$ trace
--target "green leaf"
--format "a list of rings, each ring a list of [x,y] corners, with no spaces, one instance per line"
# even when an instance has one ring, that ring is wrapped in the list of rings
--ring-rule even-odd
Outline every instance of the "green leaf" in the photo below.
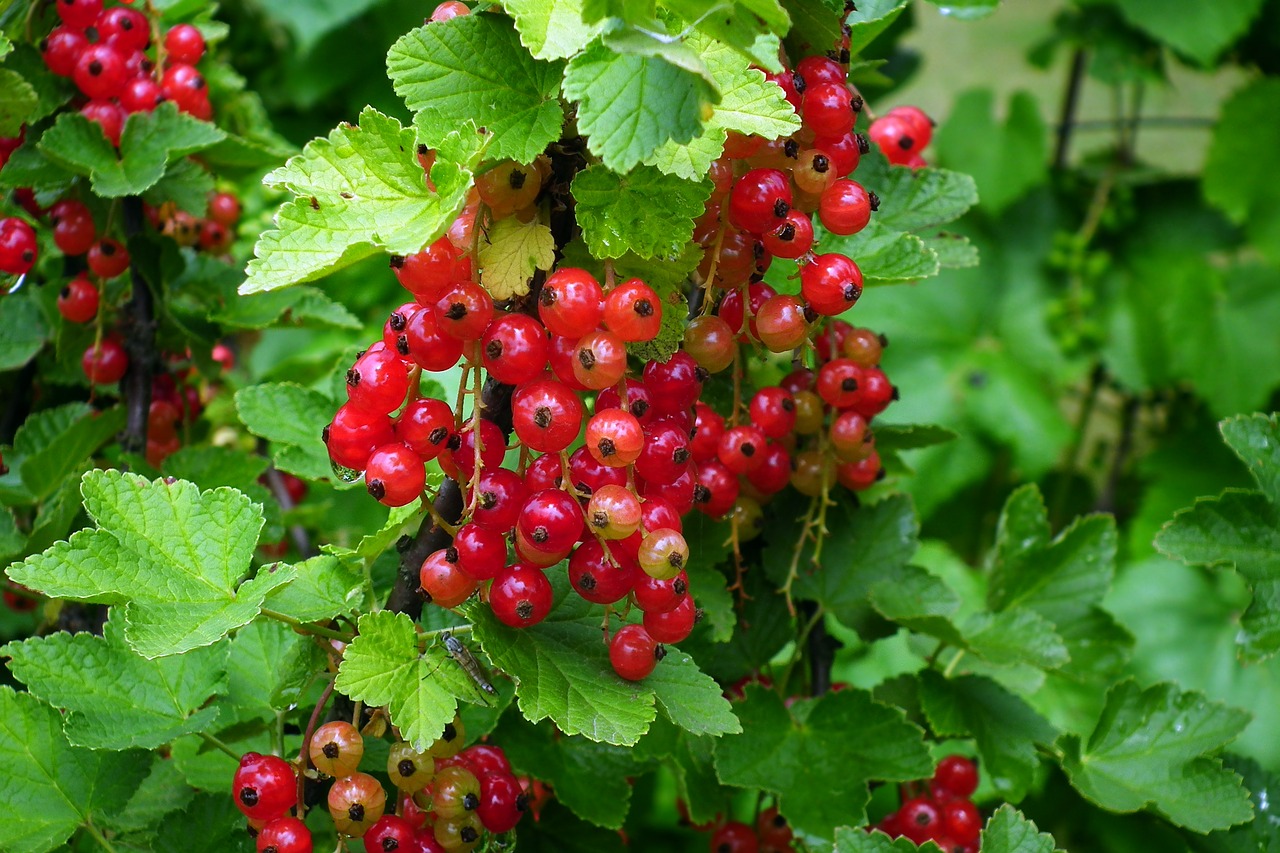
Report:
[[[965,236],[941,231],[931,235],[921,235],[927,247],[931,249],[938,258],[941,268],[950,269],[977,267],[980,262],[978,249]]]
[[[591,254],[597,258],[618,258],[629,252],[644,259],[675,254],[691,239],[695,219],[701,214],[712,187],[707,180],[691,181],[664,174],[654,167],[640,166],[623,176],[600,166],[592,166],[576,174],[572,183],[576,217]]]
[[[40,412],[27,419],[15,437],[14,450],[23,457],[16,465],[24,484],[38,501],[45,499],[70,476],[82,470],[87,459],[125,426],[125,411],[120,407],[97,413],[85,404],[73,403]]]
[[[40,140],[39,148],[49,158],[81,175],[89,177],[95,193],[108,198],[142,194],[161,179],[169,162],[202,150],[222,140],[226,135],[214,125],[182,113],[171,102],[162,104],[153,111],[130,114],[125,124],[118,152],[105,137],[100,127],[77,112],[64,112]]]
[[[1263,0],[1237,0],[1237,2],[1205,4],[1189,0],[1119,0],[1117,4],[1125,18],[1133,25],[1202,65],[1210,65],[1220,53],[1246,32],[1250,23],[1258,14],[1263,5]]]
[[[33,87],[18,73],[9,69],[0,69],[0,136],[9,137],[17,136],[25,123],[37,107],[38,97]]]
[[[858,182],[878,195],[882,202],[872,219],[887,228],[906,231],[934,228],[955,220],[978,202],[977,186],[971,175],[945,169],[932,168],[912,169],[900,166],[890,166],[878,150],[862,157],[856,176]]]
[[[865,0],[845,19],[850,29],[850,51],[856,56],[868,45],[895,22],[907,5],[907,0]]]
[[[1053,838],[1045,833],[1041,833],[1035,823],[1029,820],[1011,805],[1006,803],[998,808],[988,821],[981,834],[979,846],[985,853],[1054,853],[1055,847]]]
[[[0,776],[0,799],[7,804],[8,814],[0,826],[0,847],[13,853],[44,853],[61,845],[78,828],[104,815],[113,815],[123,807],[150,770],[150,757],[141,752],[116,753],[72,747],[63,735],[61,714],[29,694],[17,694],[7,685],[0,688],[0,757],[6,769]]]
[[[850,236],[831,235],[819,225],[817,230],[821,238],[821,247],[824,252],[839,252],[855,260],[867,285],[911,282],[937,275],[941,267],[936,255],[919,236],[889,227],[873,216],[872,220],[862,231]]]
[[[48,339],[48,328],[36,302],[22,294],[8,294],[0,303],[0,370],[12,370],[26,364],[38,353]]]
[[[787,40],[788,49],[792,56],[803,56],[813,54],[821,54],[834,47],[841,38],[841,27],[845,14],[843,0],[783,0],[783,5],[792,20],[792,27]],[[907,0],[899,0],[902,4]]]
[[[298,53],[305,54],[312,50],[323,37],[363,14],[367,10],[377,4],[377,0],[318,0],[301,5],[285,0],[266,0],[262,7],[268,11],[272,20],[283,24],[296,35]]]
[[[465,612],[475,625],[475,634],[488,658],[516,681],[518,705],[524,717],[533,723],[550,717],[566,735],[583,735],[595,741],[632,746],[646,733],[656,716],[655,701],[675,723],[701,733],[718,734],[739,730],[738,724],[715,681],[699,672],[689,656],[671,648],[656,672],[643,682],[625,682],[614,673],[600,631],[602,610],[569,593],[569,585],[561,572],[551,578],[557,592],[557,604],[547,619],[530,628],[516,629],[501,624],[486,607],[468,605]]]
[[[34,695],[67,712],[63,725],[68,739],[74,745],[97,749],[156,748],[184,734],[209,730],[219,714],[218,706],[201,707],[226,688],[227,644],[219,644],[152,661],[138,656],[124,643],[122,619],[111,618],[105,626],[103,635],[58,633],[6,645],[0,651],[11,658],[9,667]]]
[[[907,781],[928,776],[933,766],[920,729],[905,719],[901,710],[876,703],[868,693],[854,689],[827,694],[819,699],[799,700],[789,710],[775,691],[753,686],[746,690],[746,699],[734,706],[742,723],[742,734],[722,736],[715,744],[716,771],[722,783],[777,793],[781,812],[793,826],[809,834],[830,838],[836,825],[863,822],[869,795],[867,781]]]
[[[1274,774],[1267,771],[1254,760],[1229,754],[1224,757],[1224,765],[1243,777],[1245,787],[1250,793],[1255,815],[1254,820],[1245,825],[1204,835],[1188,835],[1186,839],[1195,853],[1267,853],[1280,847],[1280,825],[1270,817],[1276,791],[1280,782]]]
[[[528,294],[531,279],[537,270],[549,271],[555,263],[555,241],[549,227],[536,220],[524,223],[515,217],[506,217],[491,225],[481,238],[478,254],[483,286],[497,301]]]
[[[195,795],[172,761],[157,761],[152,764],[151,770],[120,812],[102,816],[103,826],[118,831],[137,831],[160,825],[164,817],[189,805]]]
[[[965,21],[978,20],[987,16],[994,12],[999,4],[1000,0],[928,0],[941,8],[943,12],[954,19]]]
[[[304,622],[327,620],[339,615],[350,615],[362,606],[365,590],[360,576],[347,569],[339,559],[325,555],[308,559],[296,565],[296,578],[288,584],[272,591],[265,602],[268,608]]]
[[[333,475],[328,455],[321,438],[322,431],[332,418],[336,405],[321,393],[291,383],[266,383],[243,388],[235,394],[237,414],[250,432],[271,442],[278,447],[274,457],[277,468],[307,479],[331,479]],[[283,451],[293,448],[297,451],[284,457]]]
[[[177,654],[214,643],[230,631],[254,619],[268,591],[293,577],[289,567],[272,567],[243,583],[263,521],[261,510],[235,490],[225,488],[204,492],[184,481],[169,483],[111,470],[95,470],[85,474],[81,485],[86,510],[100,527],[77,532],[70,539],[7,569],[12,580],[55,597],[125,606],[125,639],[136,652],[148,658]]]
[[[598,40],[570,62],[564,76],[563,89],[565,96],[578,102],[578,126],[588,137],[589,149],[614,171],[625,173],[647,158],[668,139],[682,144],[699,135],[704,108],[718,99],[710,83],[701,76],[660,58],[633,54],[618,54]]]
[[[185,853],[249,853],[256,849],[242,825],[242,815],[237,809],[233,799],[220,789],[218,794],[201,794],[182,812],[160,823],[151,850],[181,850]],[[233,773],[235,768],[227,768],[227,773]]]
[[[949,167],[959,168],[974,177],[984,210],[995,216],[1048,178],[1048,135],[1035,96],[1023,90],[1011,95],[1004,123],[997,122],[994,92],[988,88],[965,91],[957,98],[948,120],[937,132],[935,145],[939,164]]]
[[[545,60],[567,59],[586,47],[602,30],[601,21],[590,25],[582,19],[583,0],[503,0],[502,6],[514,20],[521,42],[536,59]]]
[[[1273,505],[1280,505],[1280,415],[1252,414],[1226,419],[1220,425],[1220,430],[1227,445],[1244,463],[1264,494]]]
[[[835,844],[833,850],[837,853],[914,853],[919,849],[931,853],[939,848],[931,841],[919,847],[904,837],[892,838],[878,829],[840,827],[835,832]]]
[[[358,127],[345,123],[332,131],[327,139],[312,140],[300,154],[263,179],[270,186],[287,189],[299,197],[283,205],[276,218],[276,229],[265,231],[258,241],[240,293],[251,294],[309,281],[379,253],[412,254],[442,234],[463,204],[472,181],[469,168],[438,156],[430,172],[436,191],[428,191],[416,153],[417,133],[389,117],[367,107],[361,114]]]
[[[151,206],[158,207],[168,202],[172,202],[180,209],[201,218],[207,208],[208,197],[214,188],[213,177],[203,166],[190,159],[178,159],[168,165],[163,175],[143,196],[144,201]]]
[[[1168,682],[1143,689],[1128,680],[1110,689],[1101,719],[1086,742],[1071,734],[1058,741],[1064,755],[1062,765],[1074,787],[1088,800],[1109,810],[1127,814],[1150,806],[1177,825],[1202,833],[1226,828],[1252,819],[1253,808],[1239,775],[1223,767],[1221,760],[1212,756],[1238,735],[1248,722],[1249,714],[1209,701],[1200,693],[1182,692]]]
[[[775,72],[781,71],[778,37],[786,33],[790,27],[790,18],[778,0],[744,0],[711,4],[703,0],[664,0],[663,7],[680,15],[688,24],[709,37],[728,46],[756,65]]]
[[[933,731],[941,737],[972,737],[977,744],[985,772],[1001,798],[1013,802],[1021,800],[1030,790],[1039,763],[1037,744],[1050,746],[1057,734],[1054,728],[1022,700],[994,681],[982,676],[968,675],[948,680],[932,670],[926,670],[920,676],[919,691],[921,705]]]
[[[444,727],[455,717],[458,697],[473,696],[475,688],[469,678],[451,659],[441,645],[432,643],[422,652],[413,620],[404,614],[381,611],[363,615],[358,622],[358,635],[345,651],[335,684],[338,690],[349,697],[372,706],[387,706],[391,722],[399,728],[404,739],[423,749],[441,736]]]
[[[931,424],[877,424],[874,429],[877,448],[882,451],[886,449],[901,450],[919,449],[949,442],[957,439],[957,434],[948,428]]]
[[[283,623],[261,618],[239,630],[230,644],[230,652],[226,664],[228,682],[224,698],[237,710],[239,719],[273,720],[277,712],[286,711],[303,703],[302,691],[311,681],[316,671],[324,666],[324,657],[313,638],[299,633]]]
[[[400,38],[388,51],[387,68],[396,91],[414,112],[423,114],[417,122],[427,144],[436,148],[445,137],[470,121],[490,134],[488,157],[513,160],[529,164],[549,143],[559,138],[564,115],[557,95],[563,66],[558,62],[538,62],[523,47],[510,19],[496,15],[468,15],[416,28]]]

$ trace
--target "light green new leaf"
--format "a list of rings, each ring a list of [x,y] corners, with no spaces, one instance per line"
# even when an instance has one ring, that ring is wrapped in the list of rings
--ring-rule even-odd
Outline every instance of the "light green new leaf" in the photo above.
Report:
[[[856,56],[868,45],[893,24],[908,4],[907,0],[865,0],[857,5],[857,8],[845,18],[849,27],[850,49],[851,53]]]
[[[833,849],[835,853],[915,853],[919,851],[926,853],[934,853],[940,849],[932,840],[919,847],[904,837],[893,838],[878,829],[840,827],[835,830],[835,843]]]
[[[202,492],[191,482],[154,480],[114,470],[93,470],[84,475],[81,486],[86,511],[98,524],[7,570],[11,579],[51,596],[125,606],[125,639],[136,652],[150,658],[181,653],[217,642],[230,631],[253,620],[269,591],[293,578],[293,567],[271,566],[243,584],[263,521],[261,509],[240,493],[228,487]]]
[[[592,255],[597,258],[619,258],[629,252],[645,259],[676,254],[691,238],[696,217],[701,215],[712,188],[708,180],[691,181],[664,174],[654,167],[641,166],[622,176],[601,166],[592,166],[574,176],[572,184],[576,217]]]
[[[124,641],[122,620],[113,616],[107,623],[101,637],[86,632],[74,634],[61,632],[3,646],[0,653],[11,657],[10,668],[34,695],[67,712],[63,727],[70,743],[94,749],[156,748],[184,734],[209,730],[219,714],[218,706],[203,707],[208,699],[225,691],[228,644],[222,643],[151,661],[136,655]]]
[[[790,17],[778,0],[743,0],[711,4],[703,0],[664,0],[663,7],[679,15],[701,33],[731,48],[753,64],[774,72],[782,71],[779,56],[779,37],[790,29]]]
[[[921,729],[906,720],[901,710],[874,702],[869,693],[851,689],[797,702],[789,710],[774,691],[753,686],[747,689],[745,700],[734,705],[744,731],[718,739],[714,746],[716,771],[721,783],[770,791],[779,796],[779,809],[792,825],[806,833],[829,838],[836,825],[863,822],[869,795],[867,781],[905,781],[925,777],[933,768]]]
[[[1175,824],[1202,833],[1225,828],[1251,820],[1254,808],[1238,774],[1223,767],[1220,759],[1213,756],[1238,736],[1249,721],[1249,714],[1208,700],[1201,693],[1180,691],[1171,683],[1159,684],[1143,690],[1132,679],[1110,689],[1102,716],[1086,742],[1074,735],[1063,736],[1058,743],[1064,754],[1062,765],[1074,787],[1088,800],[1109,810],[1127,814],[1151,806]]]
[[[557,94],[563,67],[560,62],[539,62],[523,47],[510,19],[497,15],[469,15],[416,28],[398,39],[387,55],[388,72],[397,93],[418,116],[416,123],[423,133],[423,142],[433,147],[470,120],[491,134],[487,155],[496,159],[511,159],[529,164],[549,143],[559,138],[564,116]]]
[[[0,776],[0,799],[7,807],[6,819],[0,823],[0,848],[13,853],[42,853],[60,847],[77,828],[104,815],[119,813],[151,769],[150,755],[140,751],[119,753],[72,747],[63,733],[61,714],[32,696],[3,685],[0,689],[0,758],[6,769]]]
[[[469,678],[446,653],[442,645],[431,643],[421,652],[413,620],[405,614],[380,611],[363,615],[358,622],[358,635],[345,651],[335,683],[338,690],[350,698],[363,701],[370,706],[387,706],[391,722],[399,728],[403,737],[423,749],[440,737],[445,725],[454,718],[458,697],[474,699],[476,688]]]
[[[404,128],[397,120],[366,107],[356,127],[344,122],[325,139],[312,140],[299,155],[263,178],[267,185],[292,191],[298,198],[283,205],[276,218],[276,228],[262,233],[240,293],[251,294],[309,281],[381,252],[410,255],[442,234],[463,204],[471,183],[470,163],[458,164],[438,155],[430,175],[436,191],[428,191],[416,152],[417,136],[413,128]]]
[[[496,301],[527,294],[533,276],[537,270],[549,271],[555,263],[555,240],[548,226],[535,219],[527,223],[521,221],[516,217],[506,217],[493,224],[482,234],[478,254],[482,285]]]
[[[212,124],[179,112],[173,102],[166,102],[151,112],[132,113],[125,123],[118,152],[106,138],[99,126],[76,112],[64,112],[40,140],[39,149],[48,157],[63,166],[89,178],[96,194],[109,198],[141,194],[160,180],[169,162],[210,147],[225,138],[225,133]]]
[[[1041,833],[1035,823],[1029,820],[1011,805],[1006,803],[1000,806],[991,817],[982,831],[979,846],[984,853],[1054,853],[1055,845],[1053,838],[1046,833]]]
[[[583,0],[502,0],[502,6],[514,20],[521,42],[537,60],[567,59],[585,47],[599,34],[603,27],[602,20],[590,25],[582,18]]]
[[[610,169],[625,173],[648,157],[668,139],[683,144],[701,132],[704,109],[718,100],[718,94],[704,77],[660,58],[628,53],[620,55],[598,40],[573,59],[566,69],[562,88],[565,96],[578,102],[578,126],[589,139],[590,148]]]
[[[339,615],[347,615],[355,612],[363,605],[364,587],[360,575],[345,567],[337,557],[321,555],[296,564],[296,577],[291,583],[273,590],[268,596],[265,607],[304,622],[327,620]]]

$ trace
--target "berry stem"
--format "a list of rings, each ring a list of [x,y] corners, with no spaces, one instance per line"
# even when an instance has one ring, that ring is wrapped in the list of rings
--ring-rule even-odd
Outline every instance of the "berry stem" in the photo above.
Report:
[[[224,742],[213,735],[206,732],[199,732],[200,737],[207,743],[223,752],[239,762],[241,757],[241,753],[233,749]]]
[[[148,422],[151,402],[156,326],[153,295],[135,262],[130,260],[131,296],[123,316],[124,347],[129,357],[129,363],[121,384],[126,402],[127,422],[119,443],[125,453],[142,453],[146,450]],[[131,196],[123,200],[123,210],[126,241],[142,233],[144,218],[141,197]]]
[[[297,631],[347,643],[352,641],[353,635],[311,623],[305,623],[280,612],[263,607],[260,612],[264,616],[288,624]]]
[[[89,834],[97,843],[101,847],[105,850],[111,853],[115,853],[115,848],[106,837],[101,830],[96,827],[91,820],[86,820],[83,826]],[[235,755],[236,759],[239,760],[239,755]]]
[[[1069,153],[1069,145],[1072,132],[1075,126],[1074,120],[1086,69],[1086,51],[1081,47],[1074,51],[1065,91],[1053,163],[1055,170],[1061,170],[1066,167]]]

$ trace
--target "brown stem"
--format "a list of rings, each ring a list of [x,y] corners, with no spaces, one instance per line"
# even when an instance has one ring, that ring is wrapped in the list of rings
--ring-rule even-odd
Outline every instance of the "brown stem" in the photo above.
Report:
[[[124,346],[129,358],[129,364],[121,383],[126,405],[127,420],[125,429],[120,438],[121,449],[128,453],[142,453],[146,450],[148,422],[152,393],[153,367],[156,359],[155,342],[156,326],[153,295],[137,264],[131,261],[130,268],[132,294],[123,316]],[[132,195],[122,200],[126,238],[130,239],[142,233],[144,219],[141,198]]]

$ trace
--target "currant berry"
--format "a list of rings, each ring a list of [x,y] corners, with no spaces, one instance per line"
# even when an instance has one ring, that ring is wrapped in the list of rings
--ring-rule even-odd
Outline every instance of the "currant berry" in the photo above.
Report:
[[[817,497],[829,490],[835,481],[835,474],[823,454],[815,450],[805,450],[795,455],[792,466],[790,481],[793,488],[807,497]]]
[[[904,166],[922,146],[913,136],[915,123],[899,116],[890,116],[886,115],[872,122],[867,135],[881,150],[890,163]]]
[[[534,549],[545,554],[567,554],[582,534],[584,523],[583,512],[577,500],[566,491],[559,489],[549,489],[531,495],[521,510],[517,523],[517,529]]]
[[[96,317],[99,306],[99,291],[83,274],[73,279],[61,290],[57,299],[57,310],[67,321],[75,323],[88,323]]]
[[[803,76],[807,83],[811,87],[827,83],[844,83],[846,79],[846,73],[844,67],[834,60],[826,56],[820,55],[813,55],[801,59],[796,66],[796,71]]]
[[[609,653],[610,662],[616,674],[628,681],[640,681],[652,673],[658,663],[665,654],[665,649],[654,640],[641,625],[629,624],[620,628],[610,640]]]
[[[594,491],[588,502],[585,515],[588,523],[593,531],[604,539],[613,540],[626,538],[636,532],[640,527],[642,516],[641,504],[638,497],[624,486],[614,485],[606,485]]]
[[[86,253],[96,240],[96,229],[91,213],[85,205],[78,200],[68,199],[56,203],[50,209],[50,218],[54,225],[53,234],[54,243],[65,255],[78,255]]]
[[[477,815],[473,812],[469,812],[457,818],[451,819],[438,819],[435,823],[433,829],[434,838],[441,848],[452,853],[468,853],[476,847],[482,836],[484,827]]]
[[[723,433],[717,449],[717,459],[734,474],[746,474],[758,467],[763,458],[761,453],[766,443],[766,435],[755,425],[740,425],[728,429]]]
[[[575,359],[578,339],[552,335],[548,347],[548,360],[554,376],[573,391],[585,391],[589,389],[578,380],[574,372]]]
[[[903,836],[917,844],[922,844],[931,839],[938,831],[942,829],[938,807],[932,800],[926,797],[916,797],[903,803],[898,813],[897,821]]]
[[[364,752],[363,739],[358,729],[348,722],[342,721],[333,721],[323,725],[313,733],[309,746],[309,755],[312,765],[322,773],[337,778],[346,777],[357,771]]]
[[[864,457],[853,462],[840,464],[836,469],[836,476],[841,485],[853,491],[862,491],[869,488],[876,482],[884,478],[885,473],[878,453],[873,448]]]
[[[652,405],[651,397],[647,388],[641,381],[626,378],[625,385],[627,404],[625,409],[643,425],[647,425],[656,419],[657,414]],[[618,409],[623,408],[621,395],[619,389],[625,386],[621,383],[617,386],[603,389],[597,396],[594,408],[597,413],[609,409]]]
[[[670,504],[679,515],[685,515],[693,509],[695,489],[697,483],[695,473],[687,466],[677,479],[666,484],[644,482],[639,485],[639,494],[646,500],[662,500]],[[657,529],[646,525],[646,530],[651,532]]]
[[[768,298],[761,306],[754,320],[756,335],[764,346],[772,352],[778,353],[790,351],[802,345],[808,337],[811,326],[804,301],[797,297],[789,294],[778,294]]]
[[[642,570],[651,577],[661,580],[676,577],[688,562],[689,549],[683,536],[674,529],[663,528],[650,532],[643,540],[637,557]]]
[[[603,315],[604,326],[625,342],[644,342],[653,340],[660,330],[662,318],[662,304],[654,290],[639,279],[633,278],[624,282],[611,291],[605,301]]]
[[[127,114],[123,108],[113,100],[90,100],[79,110],[83,116],[98,125],[106,138],[114,146],[119,146]]]
[[[599,283],[588,271],[576,268],[561,268],[550,275],[544,283],[538,299],[538,312],[543,324],[552,334],[577,340],[597,328],[602,318],[604,296]]]
[[[208,112],[208,93],[205,79],[194,66],[182,63],[175,63],[166,68],[160,82],[162,90],[167,99],[173,101],[179,110],[199,118]]]
[[[457,551],[451,547],[435,551],[425,559],[420,568],[419,577],[421,589],[427,601],[450,610],[465,602],[479,588],[479,583],[464,572],[459,566]]]
[[[83,30],[93,25],[97,20],[103,9],[103,0],[57,0],[55,6],[58,16],[68,26]]]
[[[385,415],[366,411],[348,403],[340,407],[335,413],[333,421],[324,429],[322,436],[332,461],[343,467],[359,471],[364,470],[373,451],[377,448],[394,442],[396,438],[391,419]]]
[[[855,399],[851,404],[854,409],[869,419],[883,412],[898,396],[898,392],[881,369],[877,367],[868,367],[861,370],[858,392]]]
[[[72,77],[79,57],[89,45],[87,37],[82,30],[66,26],[58,26],[41,43],[42,56],[46,65],[52,73],[64,77]]]
[[[822,429],[825,418],[824,404],[821,398],[814,392],[810,390],[800,390],[792,393],[796,403],[796,421],[795,432],[799,435],[814,435]]]
[[[731,510],[740,493],[740,487],[737,475],[717,459],[708,461],[698,466],[694,500],[698,509],[712,518],[720,518]]]
[[[646,364],[643,371],[643,381],[648,392],[653,411],[657,414],[668,414],[688,410],[700,396],[705,374],[690,355],[678,349],[666,362],[651,361]]]
[[[366,484],[368,493],[381,503],[390,507],[405,506],[421,496],[425,483],[425,470],[422,460],[416,452],[401,442],[394,442],[375,449],[369,457],[366,466]]]
[[[447,446],[449,439],[454,433],[455,420],[450,406],[443,401],[430,398],[419,398],[410,401],[396,419],[394,425],[394,436],[408,446],[425,462],[436,458]]]
[[[118,99],[121,107],[128,113],[151,112],[164,100],[163,90],[154,80],[148,77],[135,77],[127,82],[121,91]],[[222,246],[230,242],[229,236],[224,229],[221,233],[223,238],[219,242]],[[208,223],[222,228],[218,223]]]
[[[129,52],[145,50],[150,40],[150,29],[145,16],[136,10],[121,6],[107,9],[97,18],[94,25],[100,41],[105,42],[125,52]]]
[[[341,835],[361,837],[383,816],[386,803],[386,792],[375,778],[367,774],[358,772],[334,782],[328,793],[327,805],[337,831]]]
[[[81,361],[82,370],[91,383],[99,385],[113,384],[123,378],[129,364],[129,358],[122,345],[117,339],[109,337],[86,349]]]
[[[681,515],[674,504],[663,498],[654,496],[644,498],[641,504],[643,530],[649,532],[664,528],[669,528],[682,533]]]
[[[440,737],[435,740],[428,749],[429,753],[437,762],[437,770],[440,769],[441,760],[451,758],[459,753],[465,744],[466,738],[465,726],[460,716],[455,714],[455,718],[443,727]]]
[[[785,69],[778,73],[771,72],[766,74],[766,79],[778,85],[783,90],[784,96],[796,111],[800,110],[804,91],[807,85],[807,80],[797,71]]]
[[[450,452],[447,457],[440,457],[442,468],[452,476],[459,472],[469,479],[474,472],[477,457],[476,448],[477,434],[480,442],[480,451],[479,456],[481,469],[500,468],[506,452],[506,437],[496,423],[483,417],[479,422],[478,432],[474,427],[474,420],[468,419],[463,425],[455,440],[451,439],[449,443]]]
[[[759,136],[741,134],[735,131],[728,131],[723,157],[733,160],[744,160],[755,154],[763,145],[765,140]]]
[[[541,187],[540,175],[534,167],[521,165],[512,161],[505,161],[476,178],[476,188],[481,200],[490,207],[496,217],[501,217],[526,207],[536,199]]]
[[[295,817],[280,817],[266,823],[258,833],[255,843],[258,853],[312,853],[313,845],[311,833],[303,821]]]
[[[25,221],[14,217],[0,219],[0,272],[11,275],[23,275],[29,271],[36,261],[38,254],[37,240],[34,229]]]
[[[852,328],[841,343],[841,351],[844,356],[853,360],[864,367],[873,367],[879,365],[884,348],[888,345],[888,339],[883,335],[878,335],[870,330],[863,328]]]
[[[837,458],[844,462],[853,462],[866,457],[869,451],[867,440],[870,436],[868,429],[867,419],[855,411],[843,411],[832,422],[829,433],[829,443]]]
[[[585,600],[597,604],[613,604],[625,598],[632,590],[641,572],[635,562],[620,544],[611,542],[606,545],[592,538],[585,541],[573,552],[568,562],[568,577],[575,591]]]
[[[854,98],[853,94],[843,82],[829,82],[808,86],[804,95],[802,111],[804,124],[818,136],[827,137],[840,137],[852,131],[856,117],[857,109],[861,107],[861,101]]]
[[[635,470],[647,483],[662,484],[672,483],[685,471],[692,456],[687,432],[668,422],[658,420],[646,430],[644,446],[635,461]]]
[[[812,262],[801,267],[801,293],[816,313],[826,316],[832,316],[842,313],[852,307],[861,295],[863,287],[863,277],[855,262],[843,255],[834,252],[815,256]]]
[[[730,193],[729,206],[729,221],[737,228],[751,234],[760,235],[772,229],[790,210],[792,199],[790,183],[786,175],[777,169],[753,169],[738,179]]]
[[[494,306],[492,298],[484,288],[472,281],[460,281],[448,288],[436,303],[438,324],[442,331],[465,342],[479,339],[492,321],[494,314]]]
[[[370,412],[388,414],[401,406],[409,389],[409,376],[404,363],[397,356],[395,352],[384,347],[380,347],[364,352],[347,372],[346,383],[348,397],[352,405]]]
[[[414,829],[405,818],[392,814],[385,814],[369,828],[364,836],[365,850],[369,853],[392,853],[396,851],[411,853],[415,850]]]
[[[703,315],[692,320],[686,329],[683,341],[684,351],[694,359],[698,366],[710,373],[717,373],[729,367],[733,362],[737,345],[734,332],[721,317],[713,315]]]
[[[446,332],[441,326],[438,308],[434,304],[421,306],[408,320],[403,333],[408,354],[414,362],[427,371],[438,372],[450,369],[457,364],[462,355],[465,342]]]
[[[514,431],[524,445],[540,453],[558,453],[566,448],[578,437],[583,417],[583,408],[579,397],[570,389],[561,383],[546,379],[539,379],[521,384],[512,395],[511,402]]]
[[[824,227],[831,233],[846,236],[860,232],[870,221],[871,213],[879,207],[879,199],[874,193],[870,193],[857,182],[841,178],[822,194],[819,210],[819,216]]]
[[[128,250],[120,243],[110,238],[103,238],[96,243],[88,250],[86,261],[90,269],[95,275],[104,280],[114,278],[127,270],[130,263],[130,256]]]
[[[934,122],[923,110],[913,106],[899,106],[890,109],[886,115],[899,119],[906,123],[909,133],[915,144],[915,148],[918,152],[928,146],[932,138]]]
[[[167,56],[171,62],[192,65],[197,64],[203,57],[206,47],[204,38],[197,28],[189,24],[180,24],[171,28],[165,35],[164,43]]]
[[[978,772],[976,764],[970,759],[959,755],[950,755],[940,761],[932,779],[932,783],[952,795],[958,797],[970,797],[978,787]]]
[[[503,623],[512,627],[528,627],[542,621],[550,613],[553,603],[553,589],[545,574],[540,568],[524,564],[516,564],[499,573],[494,579],[489,591],[489,602],[495,616]]]
[[[278,757],[250,752],[243,755],[233,779],[233,799],[239,810],[252,820],[269,821],[281,816],[297,802],[297,783],[292,765]]]
[[[691,457],[695,462],[701,463],[716,457],[720,440],[725,430],[725,419],[703,402],[699,401],[695,406],[695,422],[692,436],[689,442]]]
[[[765,303],[777,294],[773,288],[763,282],[752,282],[747,289],[747,302],[752,316],[747,324],[747,328],[750,338],[758,338],[757,316]],[[734,332],[741,332],[743,328],[744,315],[741,289],[735,289],[726,293],[718,307],[718,314]],[[745,342],[749,338],[743,334],[739,339]]]
[[[563,466],[561,458],[558,454],[548,454],[535,458],[525,469],[524,483],[530,493],[552,488],[564,488]]]
[[[591,390],[601,390],[617,384],[623,377],[626,371],[626,352],[625,343],[614,333],[606,331],[596,331],[581,337],[575,349],[573,364],[574,376],[580,384]]]
[[[711,853],[759,853],[759,842],[754,831],[748,825],[735,821],[730,821],[717,828],[710,838],[710,847]]]
[[[502,748],[488,743],[477,743],[468,747],[461,753],[466,759],[479,779],[483,782],[484,778],[491,775],[504,776],[513,776],[514,772],[511,764]]]
[[[507,565],[507,541],[501,534],[475,523],[471,523],[461,526],[454,538],[453,547],[457,553],[457,567],[475,581],[482,581],[492,579]]]
[[[495,469],[482,469],[477,486],[478,495],[472,521],[481,526],[499,533],[505,533],[513,528],[528,496],[528,491],[522,478],[515,472],[508,469],[499,468]],[[543,457],[553,459],[559,465],[555,457]]]
[[[976,843],[979,839],[982,827],[981,813],[972,802],[966,799],[956,799],[942,804],[940,808],[942,822],[948,835],[961,845]]]
[[[207,206],[207,217],[229,229],[235,228],[241,214],[241,205],[234,194],[227,192],[215,192],[210,195]]]
[[[855,171],[860,161],[861,155],[867,153],[869,146],[866,142],[866,138],[854,133],[848,133],[841,136],[815,138],[812,144],[814,148],[825,154],[831,160],[833,177],[843,177]]]
[[[645,444],[644,432],[639,420],[628,412],[618,408],[609,408],[599,411],[588,421],[585,438],[585,447],[600,464],[610,467],[623,467],[635,463],[643,451]]]
[[[757,832],[763,848],[777,851],[785,849],[790,846],[793,836],[793,832],[786,819],[781,815],[776,807],[770,807],[759,814],[756,824]]]
[[[748,408],[751,423],[757,427],[767,438],[781,439],[794,429],[796,418],[794,397],[787,391],[775,385],[759,390],[753,397]]]
[[[470,14],[470,8],[464,3],[459,0],[446,0],[436,7],[429,18],[430,22],[442,22],[458,17],[465,16]]]
[[[494,773],[480,777],[480,793],[479,804],[476,813],[484,827],[491,833],[503,833],[511,831],[520,821],[528,807],[528,798],[518,780],[508,771],[504,773]]]
[[[548,345],[546,332],[538,322],[531,317],[521,314],[503,314],[492,322],[481,339],[481,350],[485,368],[493,378],[500,382],[516,385],[534,379],[547,365]]]
[[[835,163],[826,152],[818,148],[810,148],[801,152],[791,174],[798,190],[808,194],[822,194],[837,178]]]
[[[412,293],[424,304],[434,304],[449,286],[456,281],[470,278],[459,273],[460,253],[447,238],[441,237],[420,252],[405,256],[391,255],[390,266],[400,284]]]
[[[764,235],[762,241],[766,250],[775,256],[790,259],[797,259],[809,252],[812,247],[814,239],[813,227],[809,217],[797,210],[792,210],[775,228]]]
[[[645,612],[664,613],[673,610],[688,597],[688,577],[683,569],[672,578],[658,579],[645,574],[636,579],[632,593],[636,605]]]

